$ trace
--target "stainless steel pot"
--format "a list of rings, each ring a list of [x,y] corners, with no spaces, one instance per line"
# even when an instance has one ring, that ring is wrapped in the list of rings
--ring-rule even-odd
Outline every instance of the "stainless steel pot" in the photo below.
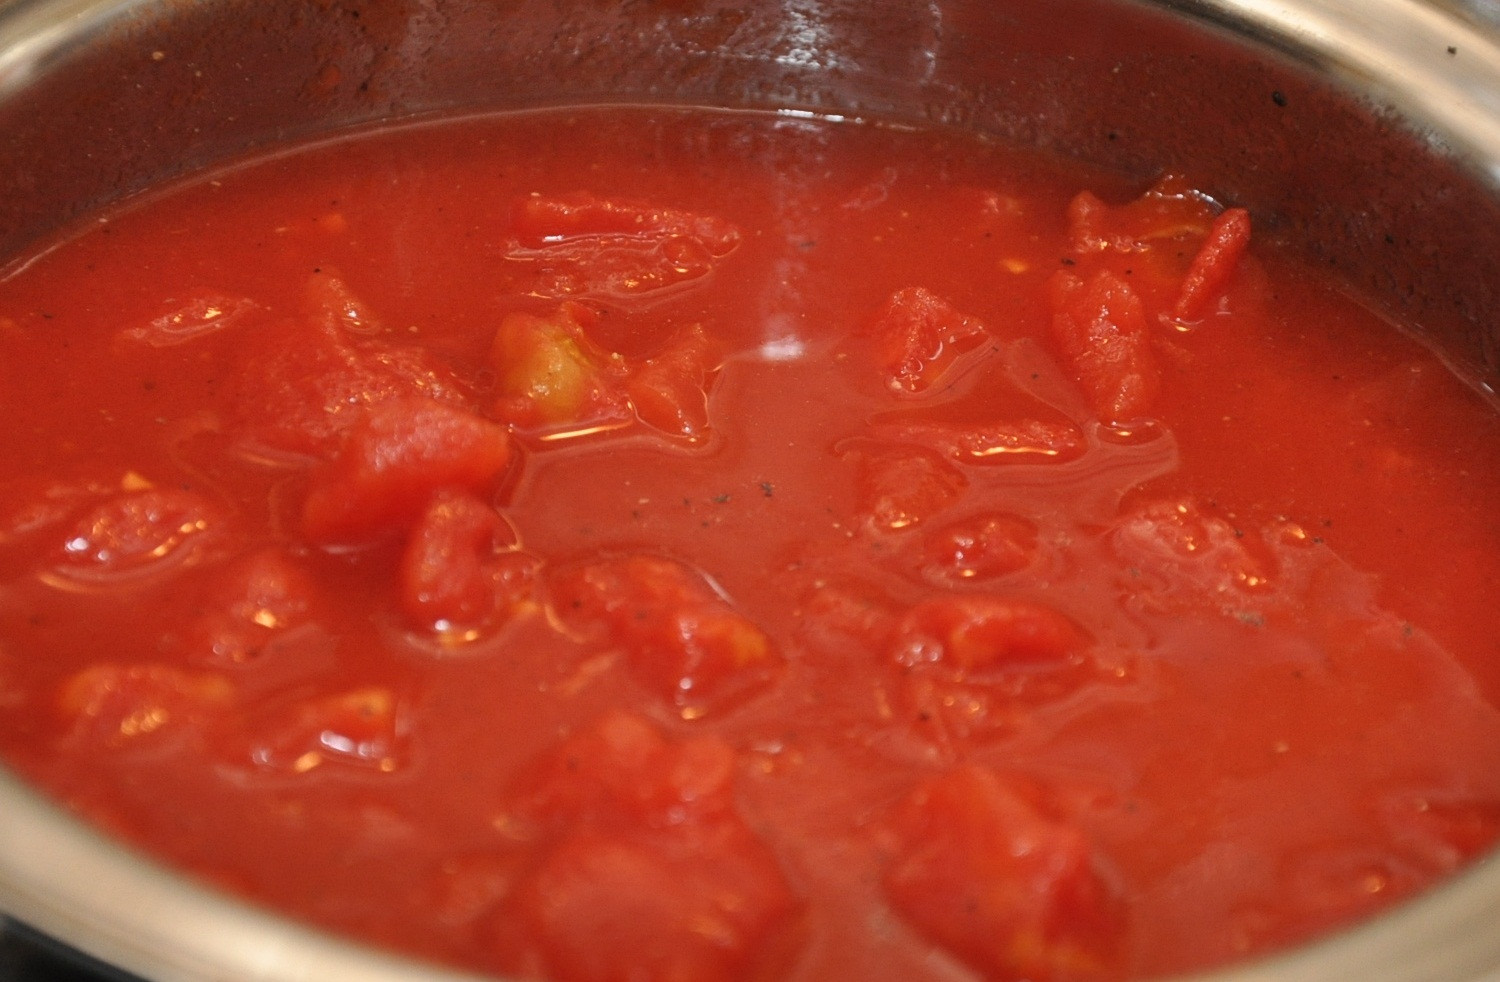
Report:
[[[1492,393],[1500,368],[1500,4],[1444,0],[775,0],[751,5],[705,0],[0,0],[0,258],[82,213],[159,181],[253,149],[375,120],[447,111],[603,102],[663,102],[802,109],[842,115],[879,115],[973,127],[1144,176],[1169,168],[1191,173],[1212,192],[1255,209],[1258,228],[1341,270],[1351,287],[1429,337],[1456,369]],[[373,980],[458,977],[327,937],[210,892],[100,837],[0,770],[0,910],[107,961],[151,979]],[[1458,878],[1381,919],[1287,955],[1202,977],[1201,982],[1500,982],[1500,856],[1492,855]]]

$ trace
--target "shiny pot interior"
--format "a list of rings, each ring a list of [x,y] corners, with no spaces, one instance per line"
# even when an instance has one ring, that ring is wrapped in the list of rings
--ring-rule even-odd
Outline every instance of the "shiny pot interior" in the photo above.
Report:
[[[1480,15],[1412,0],[929,0],[786,0],[748,5],[710,0],[12,0],[0,3],[0,256],[10,256],[87,211],[158,182],[240,154],[352,126],[437,113],[607,102],[705,104],[960,125],[1142,176],[1185,170],[1216,197],[1250,207],[1262,235],[1287,242],[1340,273],[1352,289],[1426,335],[1454,367],[1487,393],[1500,378],[1500,52]],[[151,979],[358,979],[450,977],[313,933],[207,892],[97,837],[0,770],[0,911]],[[1379,920],[1297,952],[1203,977],[1226,982],[1358,979],[1368,982],[1500,979],[1500,857],[1491,856],[1462,877]]]

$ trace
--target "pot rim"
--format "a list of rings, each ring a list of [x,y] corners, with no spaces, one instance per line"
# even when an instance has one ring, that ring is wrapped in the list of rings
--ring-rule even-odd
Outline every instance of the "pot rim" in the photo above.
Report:
[[[475,982],[481,977],[428,965],[343,940],[213,890],[101,834],[58,807],[0,765],[0,918],[11,916],[110,965],[162,982],[206,979],[293,982],[396,982],[420,977],[431,982]],[[1138,7],[1171,10],[1197,25],[1293,59],[1342,85],[1379,111],[1398,116],[1438,154],[1456,158],[1483,184],[1500,196],[1500,43],[1477,25],[1418,0],[1126,0]],[[1378,982],[1500,982],[1500,851],[1494,851],[1451,879],[1381,916],[1320,940],[1264,959],[1179,978],[1176,982],[1320,982],[1344,978]],[[0,100],[10,99],[65,56],[152,0],[0,0]]]

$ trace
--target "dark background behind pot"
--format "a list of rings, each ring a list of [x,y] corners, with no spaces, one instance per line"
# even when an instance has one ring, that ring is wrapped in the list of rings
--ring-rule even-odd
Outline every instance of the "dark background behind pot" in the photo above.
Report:
[[[135,977],[106,966],[84,954],[38,934],[12,921],[0,917],[0,982],[142,982]]]

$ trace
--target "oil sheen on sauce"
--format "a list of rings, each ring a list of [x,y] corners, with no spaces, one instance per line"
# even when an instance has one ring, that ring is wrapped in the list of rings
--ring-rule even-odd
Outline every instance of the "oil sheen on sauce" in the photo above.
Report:
[[[1251,230],[1251,217],[1173,175],[1133,183],[955,133],[753,114],[610,108],[445,121],[352,136],[236,166],[127,202],[10,269],[0,295],[0,754],[88,820],[218,885],[368,942],[470,969],[560,980],[1148,978],[1269,952],[1368,915],[1429,886],[1492,844],[1500,824],[1500,614],[1500,427],[1493,412],[1421,348]]]

